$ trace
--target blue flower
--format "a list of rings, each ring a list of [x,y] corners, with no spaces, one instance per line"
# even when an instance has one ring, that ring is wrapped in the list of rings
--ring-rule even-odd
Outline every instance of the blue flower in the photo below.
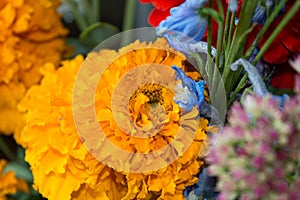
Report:
[[[255,9],[254,14],[252,18],[252,23],[256,23],[261,25],[265,24],[265,23],[267,19],[267,14],[266,9],[269,8],[270,8],[271,12],[274,8],[274,6],[276,3],[274,2],[275,0],[267,0],[264,6],[259,3],[257,5]],[[285,12],[285,7],[283,7],[280,12],[279,15]],[[280,3],[281,0],[276,0],[277,2],[277,4]]]
[[[269,93],[265,84],[257,68],[254,66],[248,61],[242,58],[231,64],[230,68],[234,71],[236,71],[237,70],[239,66],[243,66],[245,71],[248,73],[248,76],[251,81],[253,86],[253,90],[256,95],[261,96],[265,96],[269,94],[273,97],[272,98],[279,102],[279,107],[282,108],[284,107],[285,101],[290,97],[286,94],[279,96],[273,95]]]
[[[201,41],[197,42],[191,38],[180,33],[176,32],[168,33],[168,34],[164,36],[166,37],[170,45],[175,49],[183,53],[188,57],[190,57],[193,53],[200,52],[207,53],[208,51],[208,43],[206,42]],[[217,51],[212,45],[211,47],[211,54],[214,58],[216,55]]]
[[[168,34],[174,32],[178,32],[184,35],[188,36],[197,41],[201,40],[205,32],[207,24],[207,19],[202,17],[198,13],[199,9],[203,7],[208,0],[188,0],[177,7],[171,9],[170,12],[171,15],[161,22],[158,26],[156,30],[158,36],[163,36],[168,37]]]
[[[179,68],[175,66],[171,66],[176,72],[176,79],[182,81],[182,83],[176,86],[175,91],[176,89],[176,94],[174,98],[174,102],[178,104],[179,106],[187,111],[191,111],[193,107],[197,105],[199,108],[204,100],[204,91],[205,81],[201,80],[197,81],[197,82],[186,76],[186,74]]]
[[[255,9],[254,14],[252,18],[252,23],[256,23],[262,25],[266,22],[267,17],[266,12],[266,8],[260,5],[257,5]]]
[[[242,58],[238,59],[238,60],[231,64],[230,69],[231,67],[231,70],[235,71],[237,70],[239,66],[243,66],[245,71],[248,73],[248,76],[251,81],[253,85],[253,89],[254,93],[260,96],[263,96],[267,94],[268,92],[268,91],[264,82],[257,68],[254,66],[248,61]]]
[[[238,4],[237,0],[229,0],[228,7],[229,11],[231,12],[235,12],[237,10]]]

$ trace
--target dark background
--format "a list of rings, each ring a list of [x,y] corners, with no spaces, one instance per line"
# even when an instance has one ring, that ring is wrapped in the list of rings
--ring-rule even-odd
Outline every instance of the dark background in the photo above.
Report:
[[[121,32],[122,30],[123,19],[124,13],[126,0],[99,0],[100,2],[100,9],[99,7],[101,21],[104,22],[109,23],[117,27]],[[135,12],[134,28],[144,27],[148,27],[152,26],[148,23],[147,19],[149,14],[153,8],[152,4],[143,4],[138,1],[139,0],[134,0],[136,5]],[[68,23],[64,21],[65,26],[70,30],[69,36],[72,37],[76,37],[78,36],[80,32],[77,27],[75,23]]]

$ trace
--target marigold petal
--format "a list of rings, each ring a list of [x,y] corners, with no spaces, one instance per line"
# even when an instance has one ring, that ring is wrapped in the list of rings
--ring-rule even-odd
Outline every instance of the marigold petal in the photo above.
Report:
[[[99,192],[94,190],[95,189],[90,188],[84,184],[83,184],[78,191],[73,192],[72,195],[72,199],[75,200],[83,200],[81,199],[90,200],[111,200],[104,191]]]
[[[29,14],[25,14],[19,18],[16,22],[14,26],[14,32],[19,33],[23,32],[27,30],[29,25],[30,16]]]
[[[16,15],[16,11],[15,10],[11,4],[7,4],[0,12],[0,20],[4,22],[5,22],[5,27],[7,27],[11,26],[11,25],[15,19]]]
[[[45,176],[35,176],[35,184],[37,185],[38,182],[37,190],[44,196],[49,198],[50,199],[59,199],[63,200],[72,198],[71,197],[71,193],[78,190],[83,180],[78,178],[77,175],[74,175],[67,170],[65,174],[61,175],[50,173],[49,175]],[[44,187],[39,187],[42,186]]]
[[[22,84],[25,91],[34,84],[38,83],[41,79],[42,74],[40,74],[39,69],[44,64],[47,62],[52,62],[56,68],[63,55],[65,48],[64,38],[67,33],[67,29],[64,28],[59,14],[58,14],[56,9],[59,4],[58,0],[52,1],[46,0],[40,1],[28,0],[24,2],[23,0],[12,0],[8,1],[4,1],[1,5],[0,12],[1,37],[0,35],[0,86],[4,84],[8,86],[13,85],[16,83]],[[16,120],[9,120],[8,119],[1,122],[0,132],[11,132],[16,130],[17,125]],[[8,105],[4,109],[11,112],[13,116],[17,111],[16,106],[12,107]],[[24,94],[23,92],[19,92],[21,97],[16,97],[12,102],[17,103]],[[15,123],[15,129],[11,130],[12,121]],[[14,90],[9,91],[14,94]]]

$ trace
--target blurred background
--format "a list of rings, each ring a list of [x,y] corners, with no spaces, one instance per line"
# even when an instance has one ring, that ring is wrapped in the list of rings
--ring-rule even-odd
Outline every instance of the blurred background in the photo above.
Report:
[[[90,51],[95,46],[105,39],[119,32],[134,28],[147,27],[151,26],[147,20],[149,14],[153,8],[152,4],[145,4],[141,3],[137,0],[63,0],[61,5],[58,9],[58,12],[62,14],[62,19],[66,27],[70,30],[67,41],[68,44],[75,47],[74,55],[79,53],[84,54]],[[87,12],[89,6],[97,6],[92,8],[92,10],[98,10],[97,16],[92,12]],[[80,21],[86,21],[86,27],[83,28]],[[91,21],[89,17],[95,17]],[[76,17],[76,13],[80,15]],[[102,22],[102,26],[98,24]],[[87,2],[90,5],[86,5]]]

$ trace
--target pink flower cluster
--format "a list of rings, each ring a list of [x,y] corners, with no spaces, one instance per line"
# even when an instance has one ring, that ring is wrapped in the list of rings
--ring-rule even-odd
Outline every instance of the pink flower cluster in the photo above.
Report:
[[[278,101],[270,95],[262,97],[258,97],[251,95],[246,96],[244,100],[240,103],[235,103],[230,110],[228,120],[228,125],[224,127],[223,133],[217,143],[208,156],[207,160],[210,164],[208,169],[210,174],[219,178],[217,188],[221,192],[218,196],[218,200],[237,199],[245,200],[260,199],[276,199],[280,200],[295,199],[300,199],[300,195],[299,191],[300,185],[300,76],[297,74],[295,90],[296,95],[287,99],[283,107],[281,107]]]

